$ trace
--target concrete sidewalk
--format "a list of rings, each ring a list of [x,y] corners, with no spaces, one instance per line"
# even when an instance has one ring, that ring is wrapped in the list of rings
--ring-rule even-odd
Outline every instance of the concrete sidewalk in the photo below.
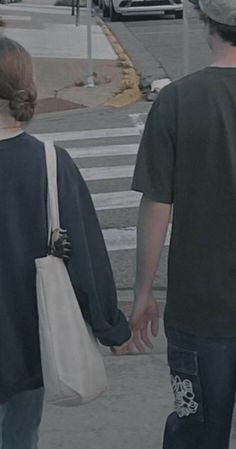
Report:
[[[102,24],[98,24],[96,17],[92,17],[92,46],[93,68],[95,87],[87,87],[88,73],[87,48],[87,8],[81,8],[79,26],[75,27],[75,18],[71,16],[71,8],[53,6],[52,1],[37,2],[26,0],[22,3],[1,5],[1,15],[6,23],[4,31],[5,35],[18,41],[29,51],[33,58],[38,89],[39,99],[37,112],[39,113],[98,106],[104,104],[116,94],[124,90],[123,69],[122,64],[107,37]]]
[[[103,350],[109,385],[108,391],[99,399],[89,404],[76,408],[68,408],[49,406],[45,407],[43,421],[40,434],[40,449],[122,449],[161,449],[165,419],[172,406],[172,398],[169,381],[169,376],[165,352],[165,340],[163,334],[163,325],[161,321],[160,337],[155,341],[155,348],[152,354],[115,357],[106,349]]]
[[[150,354],[116,357],[112,356],[106,348],[102,348],[108,377],[109,387],[107,391],[102,397],[91,403],[78,408],[67,408],[51,406],[45,406],[40,435],[40,442],[39,449],[153,449],[161,449],[166,418],[173,410],[173,399],[170,384],[170,379],[166,356],[166,341],[164,336],[163,321],[160,320],[159,336],[154,343],[154,350]],[[230,449],[236,449],[236,424],[234,421],[232,433]]]

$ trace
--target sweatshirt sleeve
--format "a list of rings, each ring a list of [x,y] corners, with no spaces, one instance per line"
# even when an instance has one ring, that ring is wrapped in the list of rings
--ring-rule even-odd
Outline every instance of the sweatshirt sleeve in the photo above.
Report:
[[[94,335],[103,344],[107,346],[120,345],[129,339],[131,334],[128,323],[122,312],[118,309],[116,290],[111,267],[104,240],[96,214],[93,203],[86,184],[76,166],[66,151],[61,149],[57,148],[58,172],[58,187],[61,227],[67,230],[72,244],[73,252],[72,257],[68,265],[68,271],[83,315],[86,321],[91,325]]]

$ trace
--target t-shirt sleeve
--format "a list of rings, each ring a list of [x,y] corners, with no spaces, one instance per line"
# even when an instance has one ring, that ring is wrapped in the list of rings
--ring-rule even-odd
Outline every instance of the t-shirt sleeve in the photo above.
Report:
[[[172,204],[174,200],[174,183],[175,161],[175,131],[176,125],[174,101],[174,97],[169,92],[168,86],[162,90],[152,107],[148,116],[138,153],[136,163],[132,185],[132,189],[143,193],[153,201]]]

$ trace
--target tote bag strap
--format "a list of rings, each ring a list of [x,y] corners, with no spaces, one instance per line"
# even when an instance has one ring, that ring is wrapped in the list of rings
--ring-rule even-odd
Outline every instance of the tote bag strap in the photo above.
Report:
[[[48,188],[47,193],[47,205],[48,227],[48,243],[50,243],[52,231],[53,232],[60,229],[59,209],[58,200],[57,172],[57,160],[56,151],[54,145],[52,141],[48,141],[44,144],[47,174],[47,184]]]

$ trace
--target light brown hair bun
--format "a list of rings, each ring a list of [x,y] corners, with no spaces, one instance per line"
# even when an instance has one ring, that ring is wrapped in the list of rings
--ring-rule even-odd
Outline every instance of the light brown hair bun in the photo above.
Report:
[[[33,77],[33,70],[31,57],[27,51],[18,43],[4,36],[0,36],[0,98],[4,99],[9,101],[9,110],[11,115],[19,122],[28,122],[33,117],[37,98],[37,92]]]

